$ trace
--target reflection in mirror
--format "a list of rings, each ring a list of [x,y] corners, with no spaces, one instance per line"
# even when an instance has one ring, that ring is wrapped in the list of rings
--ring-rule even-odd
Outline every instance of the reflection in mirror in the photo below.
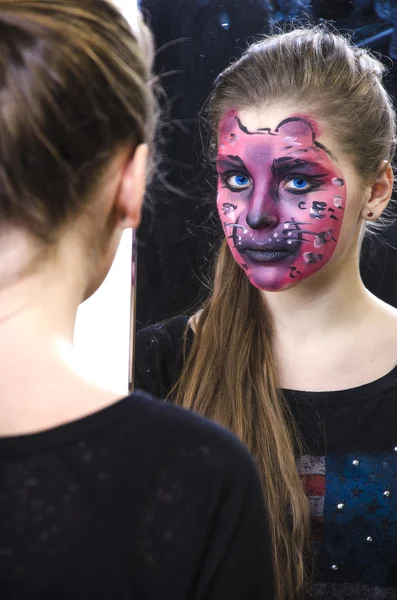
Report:
[[[177,184],[184,192],[190,167],[190,182],[206,178],[213,166],[209,160],[202,170],[187,152],[187,139],[195,140],[194,125],[171,137],[166,182],[153,192],[153,231],[141,231],[142,257],[157,253],[159,276],[147,280],[144,309],[178,315],[137,332],[136,383],[176,404],[215,421],[241,437],[257,460],[268,500],[278,598],[376,598],[393,599],[396,593],[397,506],[392,489],[397,486],[396,435],[396,401],[397,311],[368,292],[360,278],[358,257],[364,232],[381,227],[392,192],[392,160],[395,148],[395,112],[382,84],[385,70],[379,59],[361,48],[363,44],[388,50],[391,39],[390,24],[379,17],[372,2],[312,2],[312,17],[338,18],[338,27],[355,29],[358,46],[326,27],[297,28],[258,42],[236,60],[237,32],[257,8],[266,6],[267,20],[255,24],[266,30],[275,18],[281,24],[287,10],[310,4],[289,2],[178,2],[190,18],[180,20],[191,35],[184,53],[177,58],[186,66],[176,86],[186,103],[178,103],[179,116],[195,113],[209,79],[216,80],[203,114],[204,128],[211,128],[210,158],[217,162],[218,193],[208,186],[208,202],[201,202],[210,213],[216,197],[224,234],[214,233],[207,260],[216,264],[208,299],[193,311],[180,292],[182,284],[189,289],[186,251],[194,239],[190,213],[195,206],[175,194]],[[164,307],[156,295],[160,281],[171,285],[177,306]],[[314,553],[314,586],[305,579],[309,546]],[[217,68],[226,46],[233,61],[220,75]],[[195,231],[199,241],[206,229],[205,218]],[[375,267],[365,252],[363,263]],[[204,259],[196,243],[197,261]],[[393,271],[386,284],[397,280]]]
[[[208,142],[206,138],[205,109],[201,121],[198,116],[218,74],[233,60],[239,57],[249,41],[257,39],[275,25],[282,26],[292,18],[310,18],[315,22],[331,18],[335,27],[347,32],[359,47],[367,47],[384,55],[384,62],[390,71],[384,81],[388,90],[395,98],[397,87],[397,71],[388,57],[395,57],[395,45],[396,3],[388,0],[180,0],[169,2],[162,0],[141,0],[141,5],[155,33],[157,49],[156,68],[169,99],[165,112],[162,138],[165,142],[162,167],[151,186],[142,224],[138,233],[141,259],[138,271],[137,327],[191,311],[208,293],[206,284],[222,234],[215,212],[216,185],[213,168],[208,159]],[[387,302],[397,306],[397,279],[393,274],[397,266],[396,238],[397,228],[395,224],[377,237],[364,240],[361,269],[367,287]],[[162,298],[155,292],[161,284]]]

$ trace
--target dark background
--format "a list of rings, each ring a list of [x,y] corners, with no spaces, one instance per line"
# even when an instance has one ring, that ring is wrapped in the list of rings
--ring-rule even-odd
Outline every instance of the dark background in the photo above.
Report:
[[[155,36],[157,52],[155,69],[160,78],[168,100],[163,102],[164,114],[157,141],[162,157],[149,190],[139,235],[139,252],[137,286],[137,325],[155,322],[174,315],[190,312],[208,293],[207,282],[216,253],[223,235],[215,213],[215,174],[205,157],[206,122],[198,116],[216,77],[229,63],[231,59],[239,57],[250,41],[270,30],[271,25],[307,15],[314,21],[331,20],[336,28],[352,37],[355,43],[383,54],[382,59],[390,69],[385,82],[392,96],[397,97],[397,70],[390,57],[397,59],[397,0],[222,0],[141,0],[140,5]],[[362,258],[362,273],[366,286],[385,301],[397,307],[397,234],[397,225],[392,225],[386,232],[376,237],[368,236],[364,243]]]

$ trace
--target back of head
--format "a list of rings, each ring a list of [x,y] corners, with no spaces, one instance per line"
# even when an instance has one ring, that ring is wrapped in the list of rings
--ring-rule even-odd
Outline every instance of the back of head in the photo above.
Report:
[[[114,6],[105,0],[0,0],[0,225],[11,224],[23,228],[45,243],[53,242],[63,226],[78,216],[88,202],[104,168],[117,150],[127,146],[133,150],[137,144],[151,141],[154,122],[154,101],[150,87],[152,55],[151,36],[142,22],[137,23],[137,35],[133,34],[128,24]]]

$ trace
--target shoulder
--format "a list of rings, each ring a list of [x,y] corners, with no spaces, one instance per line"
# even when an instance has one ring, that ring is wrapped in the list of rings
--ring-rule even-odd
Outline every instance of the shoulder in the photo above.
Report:
[[[144,390],[162,398],[166,397],[176,382],[182,370],[184,362],[185,338],[189,320],[187,316],[178,316],[143,328],[138,331],[136,337],[135,362],[135,387]],[[189,335],[186,343],[189,345]],[[194,332],[190,331],[192,337]]]
[[[154,473],[160,465],[166,468],[168,481],[183,481],[187,496],[196,498],[197,506],[209,503],[213,506],[225,503],[225,494],[228,498],[228,504],[237,507],[248,496],[260,489],[259,475],[254,461],[247,448],[230,432],[218,425],[190,411],[185,410],[170,403],[161,403],[145,394],[137,393],[134,400],[144,418],[141,427],[152,448],[155,439],[156,449],[152,457],[153,463],[148,467]]]
[[[257,469],[247,449],[231,433],[195,414],[168,403],[161,403],[148,394],[139,391],[125,400],[125,413],[108,439],[102,439],[99,444],[112,452],[111,466],[107,466],[112,475],[111,493],[117,507],[115,518],[123,536],[151,552],[165,577],[165,590],[172,580],[178,580],[186,590],[191,588],[193,576],[197,587],[195,597],[212,599],[273,597],[269,593],[272,581],[267,513]],[[172,597],[187,598],[186,592]],[[159,597],[164,590],[158,589],[154,597]],[[187,568],[180,573],[181,560]],[[165,538],[164,531],[172,532],[172,536]],[[102,492],[99,488],[94,497],[98,498]],[[136,554],[131,559],[134,565]]]
[[[177,446],[182,441],[190,443],[199,441],[206,442],[221,452],[225,450],[227,455],[230,451],[239,453],[243,452],[245,457],[250,455],[241,442],[231,433],[219,425],[199,415],[168,403],[160,403],[153,395],[138,390],[127,399],[133,408],[131,416],[135,419],[144,419],[153,430],[158,430],[159,435],[163,435],[172,439]]]
[[[220,426],[196,414],[169,403],[160,402],[150,394],[138,391],[93,417],[85,437],[107,448],[118,466],[116,470],[120,470],[122,463],[127,469],[126,477],[130,473],[132,465],[125,460],[120,463],[120,456],[130,457],[133,464],[136,460],[136,470],[155,474],[166,468],[169,476],[189,482],[192,489],[197,491],[197,487],[210,483],[218,489],[231,486],[231,488],[244,488],[246,483],[250,484],[257,479],[257,473],[252,457],[244,445],[232,434]]]
[[[187,316],[181,315],[160,322],[143,327],[137,331],[136,340],[137,348],[141,349],[147,346],[154,346],[158,348],[165,349],[170,346],[180,343],[183,339],[184,334],[189,320]]]

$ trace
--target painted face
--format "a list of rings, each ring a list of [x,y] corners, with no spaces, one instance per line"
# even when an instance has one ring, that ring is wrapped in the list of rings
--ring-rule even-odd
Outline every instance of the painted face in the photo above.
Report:
[[[321,269],[330,259],[335,249],[340,233],[344,212],[346,196],[346,184],[336,159],[329,150],[318,141],[319,129],[315,121],[307,116],[292,115],[280,122],[274,129],[268,128],[248,130],[235,111],[226,114],[220,125],[217,163],[218,177],[217,207],[230,249],[235,259],[245,271],[253,285],[266,291],[277,291],[289,288]]]

